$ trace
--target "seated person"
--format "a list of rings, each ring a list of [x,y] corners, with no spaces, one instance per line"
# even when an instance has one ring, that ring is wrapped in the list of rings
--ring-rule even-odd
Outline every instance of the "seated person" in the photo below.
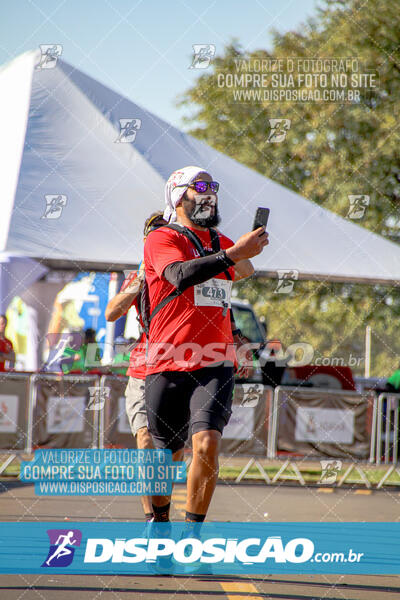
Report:
[[[101,359],[101,352],[95,338],[96,334],[95,329],[89,328],[84,331],[84,342],[78,349],[74,348],[66,347],[61,358],[61,365],[62,371],[66,374],[73,372],[86,372],[96,367],[98,367]],[[89,343],[91,345],[90,352],[88,355]]]

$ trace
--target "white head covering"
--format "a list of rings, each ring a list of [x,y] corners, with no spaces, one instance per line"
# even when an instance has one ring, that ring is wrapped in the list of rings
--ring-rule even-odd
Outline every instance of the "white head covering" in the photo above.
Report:
[[[176,211],[177,205],[188,187],[176,187],[183,185],[187,186],[192,183],[195,178],[201,173],[206,173],[207,171],[202,168],[194,166],[187,166],[172,173],[165,186],[165,203],[166,207],[164,213],[164,219],[171,224],[177,220]]]

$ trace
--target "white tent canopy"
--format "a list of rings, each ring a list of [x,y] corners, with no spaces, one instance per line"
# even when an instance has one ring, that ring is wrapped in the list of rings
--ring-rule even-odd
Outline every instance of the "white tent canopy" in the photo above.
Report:
[[[142,229],[145,218],[153,211],[163,208],[163,184],[172,171],[189,164],[203,166],[221,184],[219,202],[222,219],[221,230],[234,240],[251,228],[257,206],[268,206],[271,210],[269,226],[270,246],[253,261],[258,271],[271,274],[281,269],[297,269],[301,277],[344,281],[393,282],[400,280],[400,247],[343,218],[339,217],[180,131],[61,60],[52,69],[36,69],[39,59],[39,51],[31,51],[22,55],[0,70],[0,163],[2,167],[2,219],[0,223],[0,251],[8,255],[34,258],[51,267],[115,269],[138,264],[142,256]],[[134,142],[119,142],[120,119],[140,119]],[[46,196],[57,199],[59,205],[45,218]]]

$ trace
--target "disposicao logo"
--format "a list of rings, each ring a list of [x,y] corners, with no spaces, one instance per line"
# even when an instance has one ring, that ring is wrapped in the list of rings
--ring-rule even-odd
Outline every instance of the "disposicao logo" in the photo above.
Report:
[[[41,567],[65,567],[70,565],[73,559],[76,547],[79,547],[82,539],[82,534],[80,530],[74,529],[52,529],[46,531],[49,537],[50,545],[49,551],[47,557]]]
[[[151,563],[156,561],[161,557],[169,556],[179,563],[188,564],[198,561],[206,563],[233,563],[237,562],[245,564],[264,563],[268,558],[272,559],[277,563],[302,563],[310,560],[314,551],[314,545],[312,541],[306,538],[297,538],[290,540],[285,547],[280,536],[271,536],[264,540],[260,538],[249,538],[242,540],[222,538],[209,538],[204,541],[194,538],[184,538],[177,542],[169,538],[134,538],[130,539],[122,538],[113,540],[105,538],[88,538],[84,559],[84,563],[104,563],[110,560],[114,563],[138,563],[142,562]],[[254,550],[249,554],[250,548]]]

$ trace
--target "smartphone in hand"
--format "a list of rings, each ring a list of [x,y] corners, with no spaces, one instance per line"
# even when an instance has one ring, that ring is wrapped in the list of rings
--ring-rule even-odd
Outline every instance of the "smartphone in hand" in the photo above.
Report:
[[[260,227],[267,227],[270,212],[270,208],[258,207],[256,213],[253,224],[253,231],[259,228]]]

